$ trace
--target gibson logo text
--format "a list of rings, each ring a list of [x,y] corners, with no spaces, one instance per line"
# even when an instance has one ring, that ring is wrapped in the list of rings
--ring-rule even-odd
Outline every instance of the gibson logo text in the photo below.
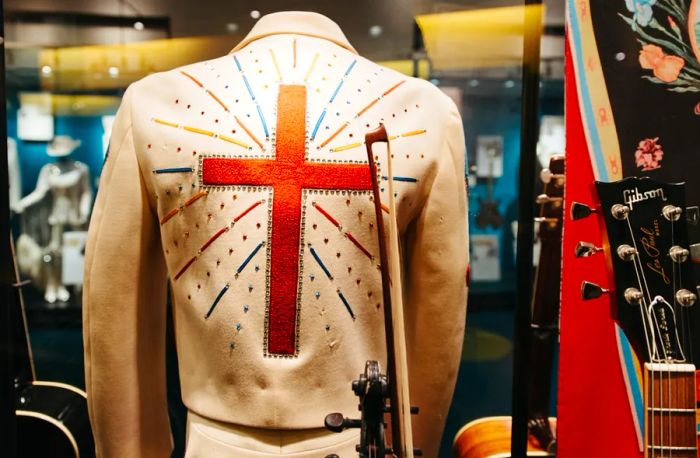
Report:
[[[641,192],[636,187],[633,189],[627,189],[623,191],[623,199],[624,203],[628,205],[631,211],[633,208],[634,203],[641,202],[646,200],[660,197],[663,201],[667,200],[665,196],[664,191],[662,188]]]

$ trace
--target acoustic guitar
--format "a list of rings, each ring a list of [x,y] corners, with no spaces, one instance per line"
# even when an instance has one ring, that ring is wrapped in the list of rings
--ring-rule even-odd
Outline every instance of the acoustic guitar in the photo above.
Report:
[[[17,441],[18,457],[23,458],[43,457],[48,458],[82,458],[95,456],[95,447],[88,416],[86,393],[78,388],[62,383],[37,380],[29,336],[22,290],[21,288],[28,283],[20,281],[12,237],[9,240],[14,267],[15,285],[15,303],[14,356],[15,377],[14,382],[16,401],[15,408],[18,436]]]
[[[560,295],[561,250],[565,163],[563,156],[554,156],[550,159],[549,168],[543,170],[541,176],[544,186],[544,192],[536,198],[540,208],[536,221],[539,225],[538,236],[541,242],[541,246],[533,296],[531,325],[530,384],[528,422],[528,456],[554,456],[556,448],[556,419],[548,417],[554,354],[557,342]],[[465,425],[457,434],[453,446],[453,453],[456,458],[494,458],[511,455],[511,416],[500,416],[478,419]]]
[[[603,228],[603,247],[597,247],[581,241],[575,250],[578,257],[601,252],[605,255],[612,287],[608,288],[586,281],[582,282],[581,293],[583,300],[593,300],[605,294],[611,296],[613,317],[634,350],[642,378],[642,415],[638,420],[643,436],[644,457],[697,458],[696,419],[696,369],[692,359],[692,342],[695,329],[691,319],[690,308],[698,301],[688,247],[684,185],[663,183],[647,178],[630,177],[614,183],[595,182],[600,204],[593,207],[574,202],[571,208],[572,219],[579,219],[596,213]]]

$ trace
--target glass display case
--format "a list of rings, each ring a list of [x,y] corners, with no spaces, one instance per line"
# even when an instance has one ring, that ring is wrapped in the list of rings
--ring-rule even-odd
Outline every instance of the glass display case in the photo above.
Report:
[[[99,184],[117,111],[128,85],[149,75],[226,55],[236,46],[263,15],[290,8],[321,13],[335,21],[361,56],[400,73],[429,81],[452,99],[462,117],[467,153],[464,173],[468,188],[468,219],[471,260],[467,328],[457,382],[438,456],[448,458],[454,436],[467,422],[484,416],[509,414],[511,407],[513,331],[517,295],[515,257],[518,214],[523,44],[525,8],[543,8],[544,26],[541,49],[539,170],[548,167],[551,156],[563,154],[564,3],[550,0],[542,6],[526,6],[520,2],[488,2],[483,0],[318,2],[313,0],[254,2],[135,0],[81,2],[32,0],[4,1],[7,144],[9,171],[9,207],[19,277],[32,282],[23,288],[26,329],[30,339],[36,378],[85,388],[81,297],[88,223]],[[181,400],[174,335],[169,324],[167,352],[168,409],[175,447],[174,456],[184,456],[186,409]]]

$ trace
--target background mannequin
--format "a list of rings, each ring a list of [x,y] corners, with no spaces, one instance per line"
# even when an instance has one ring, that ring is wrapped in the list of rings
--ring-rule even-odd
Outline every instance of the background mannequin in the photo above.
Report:
[[[32,278],[38,286],[44,289],[46,302],[53,304],[57,302],[65,303],[71,295],[62,283],[62,265],[63,233],[67,230],[83,229],[88,220],[92,201],[89,172],[87,165],[70,158],[71,153],[80,146],[81,142],[68,136],[59,135],[47,147],[47,155],[57,158],[55,162],[47,164],[40,171],[35,190],[20,200],[16,206],[16,211],[23,214],[22,234],[17,243],[21,270]]]

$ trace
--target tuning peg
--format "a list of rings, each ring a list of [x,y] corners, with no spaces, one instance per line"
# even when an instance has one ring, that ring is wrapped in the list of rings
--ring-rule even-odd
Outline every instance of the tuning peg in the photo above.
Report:
[[[619,257],[624,261],[632,261],[637,254],[637,250],[629,245],[627,244],[623,244],[618,247],[616,251]]]
[[[686,207],[686,217],[688,225],[697,226],[700,222],[700,206],[694,206],[692,207]]]
[[[549,168],[544,168],[540,173],[540,178],[543,183],[548,184],[554,179],[556,180],[555,183],[557,186],[561,186],[563,183],[566,175],[560,174],[556,174],[552,172]]]
[[[685,262],[688,258],[690,254],[689,250],[676,245],[673,245],[669,250],[669,255],[673,261],[677,263],[681,263]]]
[[[579,258],[584,257],[590,257],[603,250],[601,247],[598,247],[593,244],[589,242],[579,241],[575,248],[575,256]]]
[[[630,287],[625,290],[624,295],[625,299],[629,304],[634,305],[639,305],[643,298],[643,294],[638,289]]]
[[[330,431],[338,433],[348,428],[357,428],[361,427],[362,422],[359,420],[346,418],[340,413],[331,413],[326,416],[324,420],[324,424],[326,428]]]
[[[627,206],[622,204],[616,204],[611,207],[611,213],[614,218],[618,220],[626,220],[631,209]]]
[[[537,204],[541,205],[549,203],[557,204],[558,206],[562,204],[563,198],[561,197],[551,197],[544,193],[537,196],[536,201]]]
[[[591,282],[583,281],[581,287],[581,296],[583,300],[588,300],[597,298],[604,294],[608,294],[610,291],[601,287],[601,286]]]
[[[663,207],[662,212],[663,216],[668,220],[674,222],[679,220],[682,213],[682,208],[672,205],[667,205]]]
[[[690,291],[686,289],[681,289],[677,291],[675,296],[678,303],[685,307],[690,307],[696,302],[697,298],[696,294],[695,294]]]
[[[596,212],[595,209],[585,204],[577,202],[573,202],[570,210],[572,219],[575,220],[581,219],[587,217]]]
[[[534,221],[540,224],[547,224],[550,229],[554,229],[557,225],[559,221],[557,218],[541,217],[535,217]]]

